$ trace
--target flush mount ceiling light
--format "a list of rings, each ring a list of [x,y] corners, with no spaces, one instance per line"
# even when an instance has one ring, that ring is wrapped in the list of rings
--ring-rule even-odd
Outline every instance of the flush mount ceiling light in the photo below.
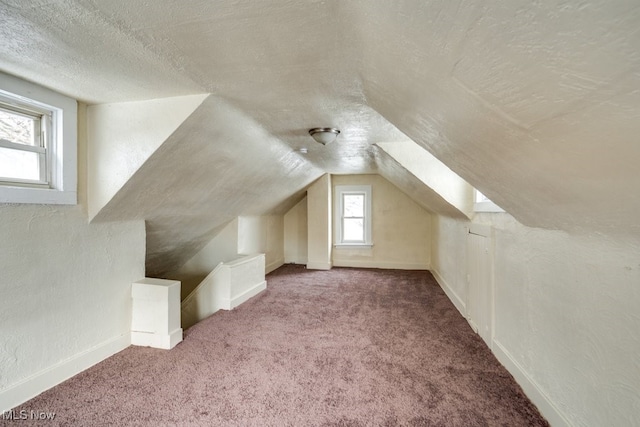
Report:
[[[326,145],[334,141],[337,137],[341,130],[334,128],[314,128],[309,130],[309,133],[313,138],[316,142]]]

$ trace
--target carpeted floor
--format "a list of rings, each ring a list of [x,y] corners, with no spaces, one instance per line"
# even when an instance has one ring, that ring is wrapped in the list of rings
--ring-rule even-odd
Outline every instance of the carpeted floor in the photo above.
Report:
[[[171,351],[134,347],[125,350],[30,401],[14,411],[56,412],[54,422],[39,421],[39,425],[244,426],[542,426],[548,425],[515,382],[453,306],[428,272],[334,268],[330,271],[307,271],[304,267],[287,265],[267,276],[269,289],[231,312],[220,311],[186,331],[184,341]],[[0,424],[27,426],[33,421],[4,421]]]

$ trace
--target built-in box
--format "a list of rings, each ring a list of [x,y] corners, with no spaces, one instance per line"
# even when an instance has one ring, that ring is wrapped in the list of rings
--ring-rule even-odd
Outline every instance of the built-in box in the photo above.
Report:
[[[180,292],[181,282],[172,280],[146,278],[132,284],[132,296],[133,300],[131,334],[132,345],[145,346],[164,349],[170,349],[176,346],[182,339],[180,304]]]

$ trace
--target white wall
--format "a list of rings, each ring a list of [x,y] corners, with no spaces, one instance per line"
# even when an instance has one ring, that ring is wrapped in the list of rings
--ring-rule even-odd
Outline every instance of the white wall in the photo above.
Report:
[[[86,142],[84,124],[84,106],[79,111],[79,194],[82,205],[74,206],[28,205],[0,205],[0,294],[3,298],[0,313],[0,412],[26,400],[95,363],[130,345],[131,297],[131,283],[144,277],[145,231],[143,221],[120,223],[88,224],[86,213]]]
[[[570,235],[564,232],[530,228],[520,224],[507,214],[482,214],[473,220],[491,225],[495,228],[494,253],[495,333],[493,344],[495,354],[511,372],[553,426],[600,426],[604,425],[633,426],[640,418],[640,328],[640,241],[629,239],[615,239],[598,235]],[[433,268],[444,287],[450,286],[449,295],[456,294],[464,304],[467,300],[466,285],[466,229],[469,222],[437,216],[434,220]]]
[[[87,108],[87,131],[91,144],[88,151],[89,216],[92,220],[98,213],[153,153],[184,121],[203,101],[208,95],[204,94],[143,101],[93,105]]]
[[[332,248],[332,198],[331,175],[325,174],[310,186],[307,191],[308,235],[308,255],[307,268],[312,269],[329,270],[332,266],[331,260]]]
[[[286,263],[306,264],[308,260],[308,249],[307,198],[305,197],[287,212],[284,216],[284,255]]]
[[[185,299],[212,270],[221,262],[227,262],[238,258],[238,219],[236,218],[227,224],[213,237],[209,243],[180,268],[173,272],[166,274],[169,278],[181,281],[181,300]]]
[[[410,140],[396,142],[376,143],[379,147],[403,166],[408,171],[415,176],[427,186],[436,192],[449,204],[469,218],[473,217],[474,197],[474,188],[452,170],[421,146]]]
[[[242,216],[238,218],[238,253],[244,255],[249,255],[259,253],[265,253],[265,273],[269,273],[284,264],[284,219],[283,215],[268,215],[266,216]]]
[[[338,185],[371,185],[372,191],[372,236],[374,245],[370,248],[333,248],[333,265],[351,267],[417,269],[428,269],[430,265],[431,239],[431,215],[405,194],[384,178],[378,175],[332,175],[333,190]],[[334,217],[333,221],[334,225],[338,219]]]
[[[270,216],[245,216],[236,218],[224,226],[211,240],[207,245],[176,271],[170,272],[165,276],[182,282],[181,299],[185,299],[219,263],[232,261],[243,255],[265,253],[265,274],[270,272],[284,264],[284,219],[282,215],[272,215]]]

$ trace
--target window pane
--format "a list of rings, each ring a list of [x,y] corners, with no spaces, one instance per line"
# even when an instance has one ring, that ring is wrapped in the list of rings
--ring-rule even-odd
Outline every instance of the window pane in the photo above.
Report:
[[[19,114],[4,110],[0,110],[0,139],[4,139],[16,143],[28,145],[35,145],[36,140],[35,137],[36,119]]]
[[[364,217],[364,195],[360,194],[352,195],[354,194],[344,194],[344,217]]]
[[[1,147],[0,148],[0,178],[38,180],[40,179],[39,168],[39,153],[23,151]]]
[[[343,237],[344,241],[364,242],[364,220],[361,218],[355,218],[351,219],[346,217],[343,221]]]

